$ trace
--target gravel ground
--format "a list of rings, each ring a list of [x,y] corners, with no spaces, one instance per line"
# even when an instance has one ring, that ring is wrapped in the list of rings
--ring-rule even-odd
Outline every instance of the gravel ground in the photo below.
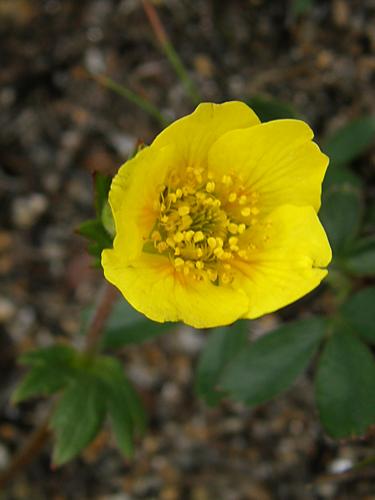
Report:
[[[133,105],[101,87],[88,74],[103,72],[151,100],[173,119],[193,109],[180,84],[158,48],[138,0],[0,0],[0,162],[0,361],[2,369],[0,384],[0,469],[4,467],[48,409],[43,400],[11,406],[8,397],[22,374],[15,358],[27,349],[51,344],[60,337],[79,345],[80,310],[93,301],[102,273],[91,268],[84,241],[73,232],[79,223],[93,214],[91,171],[115,172],[139,139],[150,141],[159,125]],[[340,470],[370,455],[375,443],[374,434],[363,439],[335,443],[325,436],[317,422],[311,379],[307,374],[285,395],[253,411],[229,402],[210,410],[193,395],[194,366],[205,335],[186,329],[141,346],[133,347],[120,354],[145,403],[150,416],[150,427],[131,464],[123,461],[106,429],[81,457],[59,470],[50,469],[50,451],[47,447],[0,498],[12,500],[153,500],[308,500],[312,499],[375,500],[374,478],[358,475],[347,481],[318,481],[320,475]],[[373,0],[316,0],[308,14],[295,18],[290,3],[259,0],[214,1],[158,0],[157,4],[168,32],[206,100],[246,99],[258,94],[275,97],[294,105],[321,137],[357,115],[375,113],[375,4]],[[329,293],[317,300],[313,297],[255,323],[258,332],[265,332],[284,318],[292,318],[330,301]],[[369,195],[374,192],[375,150],[355,166],[367,181]]]

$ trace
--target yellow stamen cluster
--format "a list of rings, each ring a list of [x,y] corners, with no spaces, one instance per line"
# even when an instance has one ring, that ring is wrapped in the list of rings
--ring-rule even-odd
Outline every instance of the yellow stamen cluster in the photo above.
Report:
[[[205,172],[203,168],[188,167],[181,177],[174,171],[170,176],[166,184],[161,186],[159,198],[155,203],[155,208],[160,212],[150,236],[153,250],[168,257],[178,272],[198,280],[209,280],[217,284],[229,284],[233,278],[233,264],[235,259],[248,260],[253,245],[249,245],[245,233],[248,228],[257,222],[256,217],[259,211],[256,205],[258,200],[256,193],[245,189],[241,180],[230,175],[224,175],[218,179],[210,172]]]

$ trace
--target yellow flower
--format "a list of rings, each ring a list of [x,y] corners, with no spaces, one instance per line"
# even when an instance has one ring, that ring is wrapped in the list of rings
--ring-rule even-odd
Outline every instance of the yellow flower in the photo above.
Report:
[[[115,248],[102,251],[102,262],[106,279],[115,285],[135,308],[155,321],[181,321],[198,328],[230,324],[240,318],[255,318],[280,308],[298,299],[316,287],[327,274],[326,268],[331,258],[330,246],[316,213],[320,207],[321,185],[329,160],[312,140],[313,133],[307,124],[299,120],[285,119],[261,124],[253,111],[242,102],[228,102],[223,104],[203,103],[191,114],[171,124],[151,144],[122,166],[112,182],[109,198],[116,226]]]

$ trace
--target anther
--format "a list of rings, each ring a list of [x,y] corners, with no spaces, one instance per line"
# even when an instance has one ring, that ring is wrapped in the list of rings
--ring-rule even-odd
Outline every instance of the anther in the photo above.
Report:
[[[229,232],[232,234],[237,234],[235,233],[239,232],[239,226],[237,224],[233,223],[229,223],[228,228]]]
[[[209,237],[207,240],[208,246],[212,249],[214,249],[216,247],[217,243],[215,238],[213,237]]]
[[[230,193],[228,197],[228,201],[231,203],[235,202],[237,198],[237,194],[235,192],[231,192],[233,193]]]
[[[193,240],[196,244],[197,243],[201,241],[204,240],[204,235],[202,231],[197,231],[194,235]]]
[[[183,241],[184,237],[182,233],[183,232],[178,231],[174,236],[173,238],[176,243],[179,243]]]
[[[209,194],[210,193],[214,192],[215,188],[215,183],[213,181],[208,181],[210,182],[207,182],[206,186],[206,190]]]
[[[182,206],[178,208],[178,212],[181,217],[189,214],[190,210],[190,207],[185,205],[186,206]]]

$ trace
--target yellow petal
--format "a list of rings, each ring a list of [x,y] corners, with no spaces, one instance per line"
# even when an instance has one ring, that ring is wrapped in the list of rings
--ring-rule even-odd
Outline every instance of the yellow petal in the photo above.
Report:
[[[246,129],[231,131],[219,138],[209,151],[209,169],[220,175],[230,173],[241,175],[248,191],[259,195],[258,205],[263,214],[268,213],[278,206],[287,203],[298,205],[312,205],[317,211],[320,206],[321,186],[328,163],[328,157],[321,152],[316,144],[312,142],[313,133],[308,125],[301,121],[287,119],[268,122]]]
[[[141,258],[128,264],[121,258],[121,254],[113,250],[104,250],[102,254],[102,262],[106,279],[118,288],[133,307],[151,319],[158,322],[173,321],[180,321],[197,328],[205,328],[229,324],[245,314],[248,308],[248,300],[245,292],[233,290],[229,287],[220,287],[207,282],[199,282],[187,279],[181,273],[177,273],[166,257],[155,255],[143,254]]]
[[[236,101],[221,104],[207,103],[200,104],[193,113],[174,122],[158,135],[154,141],[151,147],[161,147],[170,144],[175,144],[179,152],[182,166],[205,166],[207,158],[208,151],[212,144],[222,135],[231,130],[251,127],[261,122],[253,111],[244,103]]]
[[[144,148],[132,159],[126,162],[119,170],[112,183],[109,195],[109,201],[113,214],[116,228],[115,247],[121,247],[121,251],[129,260],[137,257],[141,252],[145,241],[149,236],[159,212],[155,204],[159,199],[160,187],[163,183],[168,171],[177,163],[175,149],[172,145],[161,149]]]
[[[325,233],[313,208],[284,205],[271,213],[263,223],[255,226],[253,230],[246,235],[253,244],[253,248],[249,263],[239,262],[235,264],[238,273],[234,285],[246,292],[249,298],[249,309],[245,317],[250,318],[255,318],[283,307],[300,298],[316,287],[327,274],[326,268],[331,259],[331,250]]]

